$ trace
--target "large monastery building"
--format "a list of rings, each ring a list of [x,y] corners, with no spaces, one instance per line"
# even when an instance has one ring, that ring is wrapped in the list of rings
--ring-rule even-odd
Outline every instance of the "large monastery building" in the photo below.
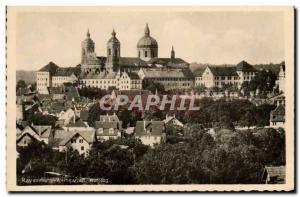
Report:
[[[142,84],[158,83],[162,84],[166,90],[173,89],[188,89],[197,86],[204,86],[208,88],[215,87],[221,87],[230,84],[240,88],[243,82],[250,81],[255,77],[257,70],[251,65],[244,61],[242,61],[233,67],[216,67],[208,66],[199,72],[192,73],[187,62],[182,59],[175,56],[175,51],[173,46],[170,53],[170,57],[159,58],[159,46],[157,41],[151,36],[148,24],[146,24],[143,35],[137,42],[137,54],[132,57],[123,57],[121,51],[121,43],[117,37],[117,33],[113,30],[110,37],[107,42],[106,46],[106,56],[98,56],[95,52],[95,44],[88,29],[86,37],[81,44],[81,61],[76,67],[60,67],[52,62],[40,69],[37,73],[37,89],[40,94],[48,94],[48,87],[60,87],[65,83],[76,83],[83,87],[95,87],[106,90],[112,88],[122,90],[138,90],[143,88]]]

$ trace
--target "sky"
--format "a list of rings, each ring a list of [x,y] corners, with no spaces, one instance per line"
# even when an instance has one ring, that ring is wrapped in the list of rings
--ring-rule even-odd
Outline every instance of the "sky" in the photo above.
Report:
[[[137,57],[136,43],[144,34],[145,23],[149,23],[150,35],[156,39],[159,45],[158,52],[158,57],[170,57],[171,46],[173,45],[177,56],[188,62],[219,64],[236,64],[244,59],[251,64],[270,63],[278,63],[284,60],[284,15],[277,11],[256,11],[242,12],[238,11],[232,12],[217,11],[213,12],[197,11],[187,12],[139,11],[135,12],[103,10],[96,12],[22,12],[17,14],[16,29],[16,39],[17,49],[16,54],[18,70],[37,70],[51,61],[62,67],[69,66],[74,66],[80,63],[81,55],[81,43],[86,37],[88,28],[95,43],[95,51],[98,56],[106,56],[106,44],[111,35],[113,27],[121,44],[121,57]]]

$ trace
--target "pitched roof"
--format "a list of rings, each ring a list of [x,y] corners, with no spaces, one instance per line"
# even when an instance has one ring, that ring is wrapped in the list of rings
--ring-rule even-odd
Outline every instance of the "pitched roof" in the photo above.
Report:
[[[191,69],[143,69],[144,75],[145,73],[145,78],[180,78],[193,78],[193,73],[189,70]]]
[[[59,67],[61,68],[57,68],[55,74],[54,72],[54,76],[71,76],[73,74],[76,76],[78,76],[80,73],[81,72],[79,67]]]
[[[136,124],[135,131],[135,135],[138,136],[150,135],[161,136],[165,129],[165,123],[162,121],[137,121]]]
[[[32,125],[32,127],[37,134],[41,137],[44,138],[48,138],[50,136],[52,127],[51,125]]]
[[[64,138],[59,142],[59,145],[62,146],[66,145],[71,139],[77,135],[80,136],[86,141],[90,144],[94,142],[96,140],[95,137],[95,131],[93,130],[88,130],[86,131],[80,131],[72,132],[68,132]]]
[[[195,71],[194,69],[194,73],[193,71],[195,77],[201,77],[203,74],[205,70],[204,66],[203,68],[197,68]]]
[[[187,62],[180,58],[161,58],[155,57],[157,58],[153,58],[151,59],[146,63],[154,65],[155,64],[159,64],[165,66],[177,67],[178,66],[187,66],[188,64]]]
[[[113,115],[109,115],[108,114],[104,115],[100,115],[100,121],[105,122],[119,122],[119,120],[118,116],[114,114]]]
[[[212,72],[214,76],[238,76],[237,71],[236,73],[236,68],[234,67],[226,67],[220,66],[216,67],[212,66],[208,66],[211,71]]]
[[[285,107],[282,105],[280,105],[277,107],[272,111],[271,110],[270,116],[271,114],[270,119],[273,122],[285,122]]]
[[[18,142],[26,135],[27,135],[39,141],[41,141],[41,138],[37,131],[31,126],[30,125],[26,126],[23,130],[23,131],[19,136],[18,134],[17,141]]]
[[[120,57],[119,60],[119,64],[121,67],[124,66],[129,66],[144,67],[148,67],[148,64],[144,61],[141,59],[137,57]]]
[[[277,106],[273,111],[271,111],[272,116],[273,115],[285,115],[285,107],[282,105]]]
[[[66,127],[87,127],[87,126],[83,121],[82,119],[77,116],[75,116],[75,123],[74,121],[74,117],[72,118],[71,119],[69,123]]]
[[[250,72],[255,72],[256,70],[254,67],[245,61],[241,61],[241,62],[237,64],[236,69],[237,71]]]
[[[56,71],[59,67],[59,66],[52,62],[49,62],[48,64],[43,67],[38,71],[43,72],[50,72],[52,74],[56,72]]]
[[[95,123],[96,135],[99,136],[117,136],[120,129],[120,122],[108,122],[96,121]],[[109,130],[111,128],[113,128],[114,133],[110,133]],[[103,132],[100,132],[99,128],[102,128],[103,130]]]
[[[138,74],[133,72],[129,72],[127,73],[131,80],[136,80],[140,79],[140,78]]]
[[[272,179],[277,183],[284,183],[285,181],[286,173],[285,166],[267,166],[266,165],[265,170],[269,176],[271,180]],[[277,180],[274,180],[275,179]]]
[[[82,78],[85,79],[115,79],[115,78],[118,73],[114,72],[101,71],[101,72],[94,73],[94,72],[87,73],[83,73]]]

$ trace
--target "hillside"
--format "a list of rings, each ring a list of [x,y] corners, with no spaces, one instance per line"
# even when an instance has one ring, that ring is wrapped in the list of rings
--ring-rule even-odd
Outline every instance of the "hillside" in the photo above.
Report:
[[[20,80],[24,80],[26,84],[31,84],[36,82],[36,73],[35,71],[31,71],[17,70],[16,73],[16,81]]]

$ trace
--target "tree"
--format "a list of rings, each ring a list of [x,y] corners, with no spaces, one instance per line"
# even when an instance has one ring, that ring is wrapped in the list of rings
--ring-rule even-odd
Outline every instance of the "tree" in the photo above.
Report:
[[[143,89],[145,89],[150,90],[153,94],[157,92],[155,91],[158,91],[158,93],[164,93],[165,91],[165,89],[163,85],[157,82],[144,82],[143,85]]]
[[[26,84],[24,80],[18,80],[17,83],[16,88],[17,90],[21,88],[26,88]]]

